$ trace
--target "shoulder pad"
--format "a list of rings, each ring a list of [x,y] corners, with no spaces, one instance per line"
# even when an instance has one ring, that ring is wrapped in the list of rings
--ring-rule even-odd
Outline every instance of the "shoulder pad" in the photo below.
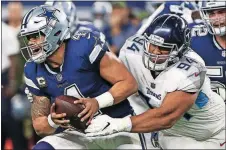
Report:
[[[123,51],[125,51],[131,53],[142,54],[144,50],[145,46],[145,38],[143,36],[139,35],[134,35],[130,37],[126,40],[126,41],[122,48],[120,49]]]

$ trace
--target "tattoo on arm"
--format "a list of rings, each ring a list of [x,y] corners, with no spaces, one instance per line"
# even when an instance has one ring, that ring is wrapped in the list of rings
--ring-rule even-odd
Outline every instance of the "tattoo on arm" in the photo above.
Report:
[[[43,116],[48,116],[50,112],[50,106],[51,108],[50,100],[46,97],[40,96],[42,97],[38,96],[33,96],[34,101],[33,102],[31,106],[31,113],[32,119],[33,119]]]

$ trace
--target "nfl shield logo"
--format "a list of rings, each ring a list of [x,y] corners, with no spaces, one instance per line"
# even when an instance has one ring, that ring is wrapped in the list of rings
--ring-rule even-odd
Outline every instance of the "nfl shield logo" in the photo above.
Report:
[[[154,89],[156,85],[154,84],[156,83],[151,83],[151,88],[153,88]]]
[[[57,82],[58,80],[59,82],[62,81],[63,77],[62,78],[62,73],[61,75],[60,73],[56,75]]]

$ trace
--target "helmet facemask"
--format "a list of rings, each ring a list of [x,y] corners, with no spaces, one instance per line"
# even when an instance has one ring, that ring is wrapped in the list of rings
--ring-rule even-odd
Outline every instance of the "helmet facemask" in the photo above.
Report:
[[[201,16],[203,20],[207,27],[210,34],[222,36],[226,34],[226,24],[225,26],[226,18],[226,6],[220,6],[222,7],[212,8],[202,8],[200,11]],[[212,11],[216,11],[214,10],[225,11],[225,15],[222,15],[219,17],[211,19],[210,14],[214,12]]]
[[[153,71],[162,71],[172,64],[173,64],[180,60],[179,59],[178,54],[183,46],[181,46],[179,50],[177,44],[165,43],[164,44],[164,39],[158,36],[154,35],[150,35],[148,38],[146,34],[144,36],[146,37],[145,48],[143,55],[143,63],[146,68]],[[148,51],[151,43],[154,47],[160,47],[158,48],[165,51],[169,51],[169,53],[168,55],[164,55],[160,54],[161,55],[154,54]]]
[[[66,15],[64,12],[57,9],[51,6],[43,5],[39,6],[32,9],[24,16],[22,23],[20,34],[21,42],[22,46],[21,51],[26,61],[33,61],[36,63],[41,63],[43,62],[59,48],[64,41],[70,38],[69,23]]]
[[[48,52],[51,48],[51,47],[50,43],[49,45],[46,39],[45,34],[41,33],[43,32],[39,30],[40,31],[36,31],[22,35],[20,37],[22,42],[23,41],[21,49],[21,52],[26,61],[33,61],[37,63],[41,63],[44,62],[49,55],[48,56]],[[36,42],[33,43],[29,40],[31,39],[35,39]]]

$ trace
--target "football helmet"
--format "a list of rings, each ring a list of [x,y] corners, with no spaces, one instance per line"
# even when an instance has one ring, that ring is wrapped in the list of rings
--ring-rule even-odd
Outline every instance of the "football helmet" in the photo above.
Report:
[[[112,11],[112,6],[110,2],[104,2],[96,1],[98,2],[94,2],[92,6],[92,12],[91,10],[92,14],[93,22],[94,26],[100,30],[104,30],[103,29],[105,25],[106,23],[107,25],[108,20],[108,16]]]
[[[145,39],[145,43],[143,57],[143,62],[145,67],[150,70],[156,71],[160,71],[164,70],[169,66],[175,63],[188,51],[190,43],[191,37],[190,30],[186,21],[186,20],[181,17],[177,15],[170,14],[166,14],[158,17],[152,22],[144,34]],[[159,47],[160,50],[169,51],[169,54],[165,55],[159,54],[159,55],[149,52],[150,43],[151,44],[158,47]]]
[[[74,25],[76,26],[78,22],[79,18],[78,20],[77,13],[77,9],[75,5],[72,1],[46,1],[45,5],[48,5],[53,6],[60,9],[64,11],[67,16],[69,20],[69,26],[72,27],[70,26]]]
[[[51,6],[47,5],[42,5],[32,9],[27,13],[25,15],[22,21],[21,29],[20,32],[20,36],[19,36],[24,43],[24,45],[22,42],[21,50],[22,54],[27,61],[33,61],[37,63],[41,63],[45,61],[47,57],[54,53],[59,47],[63,42],[65,40],[70,38],[69,23],[69,22],[65,13],[61,10]],[[39,43],[33,43],[29,40],[34,39],[34,38],[39,40]]]
[[[225,26],[226,18],[226,12],[225,14],[213,19],[210,18],[210,13],[215,10],[225,10],[226,8],[226,1],[218,0],[208,0],[206,1],[201,1],[199,2],[200,14],[201,17],[207,27],[210,34],[219,35],[221,36],[226,34],[226,24]],[[223,26],[221,25],[224,24]]]

